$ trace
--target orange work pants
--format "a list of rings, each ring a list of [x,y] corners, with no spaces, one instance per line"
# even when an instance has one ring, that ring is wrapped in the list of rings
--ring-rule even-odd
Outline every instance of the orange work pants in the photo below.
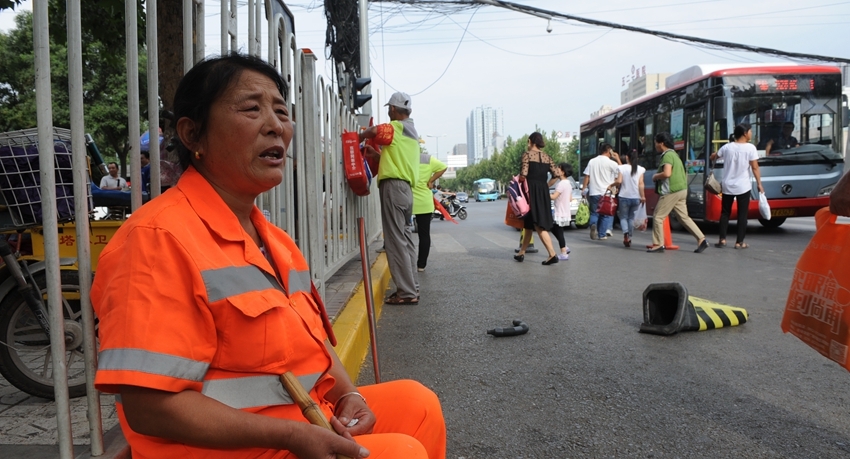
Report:
[[[440,403],[435,393],[418,382],[411,380],[397,380],[379,384],[359,387],[358,391],[363,395],[377,419],[372,434],[356,436],[354,440],[370,451],[369,459],[446,459],[446,428]],[[294,456],[287,452],[283,457],[290,458]]]

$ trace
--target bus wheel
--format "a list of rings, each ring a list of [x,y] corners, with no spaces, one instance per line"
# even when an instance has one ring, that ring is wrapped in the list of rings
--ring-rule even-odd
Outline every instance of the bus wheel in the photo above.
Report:
[[[769,221],[761,218],[758,219],[762,226],[769,229],[775,229],[779,227],[786,221],[786,217],[772,217]]]

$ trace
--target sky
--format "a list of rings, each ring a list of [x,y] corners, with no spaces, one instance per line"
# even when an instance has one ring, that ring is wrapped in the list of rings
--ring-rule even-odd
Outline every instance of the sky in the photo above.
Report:
[[[384,103],[395,90],[412,95],[413,120],[428,149],[444,158],[455,144],[466,143],[466,121],[474,107],[486,106],[503,109],[506,135],[516,139],[537,129],[548,135],[552,131],[573,132],[603,105],[618,106],[623,85],[633,74],[633,66],[651,73],[674,73],[697,64],[786,63],[790,59],[745,52],[712,49],[670,41],[652,36],[558,19],[548,20],[490,6],[459,12],[445,9],[425,11],[396,3],[372,2],[369,7],[369,20],[373,115],[387,122]],[[850,59],[850,1],[812,0],[808,2],[717,0],[598,0],[591,2],[560,0],[514,0],[519,3],[571,15],[666,32],[795,52]],[[333,81],[332,65],[324,59],[326,20],[321,0],[299,0],[286,3],[295,16],[296,45],[311,49],[318,55],[317,70],[328,81]],[[207,0],[207,53],[218,53],[219,2]],[[0,11],[0,32],[14,27],[13,12]],[[240,45],[247,49],[247,21],[240,24]],[[247,7],[240,1],[240,17],[247,16]],[[31,9],[28,1],[22,8]]]

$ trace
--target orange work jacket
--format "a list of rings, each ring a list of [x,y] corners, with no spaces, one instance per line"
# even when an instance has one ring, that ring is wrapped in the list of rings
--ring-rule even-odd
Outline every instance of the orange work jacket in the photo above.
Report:
[[[173,392],[195,390],[234,408],[264,415],[307,422],[277,379],[282,373],[292,370],[329,418],[333,410],[323,396],[334,386],[334,379],[326,373],[334,363],[323,342],[328,338],[316,303],[311,296],[311,279],[305,259],[288,234],[268,223],[260,211],[255,207],[250,215],[274,267],[242,228],[235,215],[202,176],[190,166],[175,187],[143,206],[118,230],[101,255],[90,298],[99,319],[100,350],[95,385],[101,391],[117,394],[119,385],[131,385]],[[128,426],[119,399],[117,407],[122,428],[135,458],[215,458],[268,457],[286,452],[251,449],[219,451],[193,447],[135,433]]]

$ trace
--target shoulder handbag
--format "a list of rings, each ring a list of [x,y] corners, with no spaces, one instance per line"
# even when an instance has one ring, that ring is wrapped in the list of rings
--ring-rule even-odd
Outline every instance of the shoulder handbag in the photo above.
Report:
[[[722,187],[720,182],[716,179],[712,164],[712,168],[706,177],[705,186],[706,190],[713,194],[718,195],[722,193]]]
[[[601,215],[608,216],[615,216],[617,212],[618,205],[618,201],[617,197],[613,195],[609,189],[600,199],[598,204],[597,213]]]

